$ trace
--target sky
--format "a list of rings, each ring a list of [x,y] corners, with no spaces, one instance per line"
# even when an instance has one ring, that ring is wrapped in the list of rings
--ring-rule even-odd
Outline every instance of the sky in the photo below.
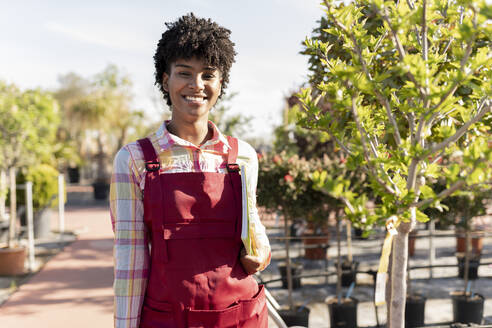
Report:
[[[258,136],[269,139],[274,126],[280,124],[286,95],[297,89],[307,78],[307,57],[300,55],[302,41],[309,35],[323,13],[318,0],[208,0],[150,1],[108,0],[22,1],[0,0],[0,79],[24,88],[54,89],[59,86],[58,77],[71,71],[88,78],[101,71],[109,64],[115,64],[132,79],[134,86],[134,105],[156,118],[167,108],[159,106],[152,100],[160,96],[154,84],[153,57],[157,43],[165,29],[165,22],[170,22],[187,13],[191,12],[200,17],[210,18],[232,31],[231,38],[236,45],[237,56],[232,68],[228,92],[238,92],[230,103],[232,113],[241,113],[254,117],[247,137]]]

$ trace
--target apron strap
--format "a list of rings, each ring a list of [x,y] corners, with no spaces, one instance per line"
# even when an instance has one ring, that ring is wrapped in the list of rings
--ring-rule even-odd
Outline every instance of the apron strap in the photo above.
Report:
[[[154,148],[152,143],[149,138],[144,138],[137,141],[140,146],[142,150],[144,155],[145,165],[147,172],[152,172],[157,171],[160,169],[160,165],[159,158]]]
[[[236,161],[237,161],[238,149],[238,141],[235,137],[227,136],[228,142],[231,147],[228,153],[227,164],[227,168],[230,178],[231,183],[233,188],[233,193],[235,201],[236,206],[237,220],[236,218],[235,237],[236,241],[241,241],[242,215],[242,188],[240,172],[240,168]]]
[[[137,141],[141,148],[144,155],[146,174],[144,197],[144,202],[149,202],[151,211],[145,215],[150,215],[152,224],[152,229],[153,235],[156,234],[155,237],[162,236],[162,240],[160,240],[161,246],[153,245],[150,252],[156,252],[155,255],[163,261],[168,263],[168,255],[166,242],[163,236],[164,233],[163,228],[164,223],[160,215],[163,211],[162,206],[162,194],[159,173],[161,166],[158,156],[152,143],[149,138],[144,138]]]

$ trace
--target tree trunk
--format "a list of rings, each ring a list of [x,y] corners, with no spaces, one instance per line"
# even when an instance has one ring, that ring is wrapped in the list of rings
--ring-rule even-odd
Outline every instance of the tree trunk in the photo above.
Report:
[[[14,246],[14,241],[16,233],[16,219],[17,215],[16,210],[16,171],[14,167],[11,167],[9,171],[10,187],[10,215],[9,226],[8,245],[9,249]]]
[[[469,275],[470,257],[470,247],[471,241],[470,232],[468,228],[465,233],[465,247],[464,276],[463,275],[464,280],[464,284],[465,296],[468,288]]]
[[[389,327],[394,328],[404,328],[404,315],[406,296],[406,290],[407,288],[406,279],[408,256],[408,232],[404,232],[399,229],[398,234],[394,237],[393,246],[393,257],[392,255],[393,263],[391,277],[392,282],[391,287],[390,314],[389,323]],[[407,223],[403,223],[400,225],[409,224]]]
[[[292,281],[292,277],[291,266],[289,246],[290,242],[289,238],[290,236],[290,231],[288,215],[284,212],[284,229],[285,239],[286,261],[287,280],[288,292],[288,297],[289,309],[293,311],[294,307],[292,295],[293,286]]]
[[[351,264],[353,260],[352,247],[352,239],[351,228],[351,224],[350,220],[347,220],[346,228],[347,246],[347,259]]]
[[[6,214],[6,208],[5,204],[6,200],[7,182],[7,178],[6,174],[4,170],[0,170],[0,221],[1,221],[5,220]]]
[[[411,208],[412,217],[410,222],[402,222],[398,228],[398,233],[394,238],[393,243],[391,281],[391,297],[389,306],[390,310],[388,316],[388,327],[393,328],[405,328],[405,307],[407,291],[407,280],[406,282],[408,259],[408,235],[415,223],[415,208]]]
[[[337,299],[338,303],[341,303],[341,293],[342,295],[341,286],[342,267],[341,254],[341,236],[340,228],[341,220],[338,216],[336,220],[337,243],[337,282],[336,289]]]

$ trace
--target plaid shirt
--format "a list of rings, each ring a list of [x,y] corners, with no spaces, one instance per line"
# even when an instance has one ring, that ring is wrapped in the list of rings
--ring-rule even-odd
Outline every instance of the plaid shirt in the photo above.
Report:
[[[114,250],[115,271],[114,290],[115,297],[114,304],[114,323],[116,328],[139,328],[140,314],[146,290],[150,259],[148,245],[149,241],[147,229],[143,220],[143,193],[145,181],[145,170],[143,153],[136,141],[123,147],[117,154],[114,161],[110,195],[110,211],[113,230],[115,235]],[[169,133],[164,122],[156,132],[148,136],[157,152],[161,162],[161,173],[196,172],[211,172],[226,173],[227,154],[230,147],[225,136],[221,134],[213,122],[208,123],[213,129],[213,137],[205,143],[198,147],[189,142]],[[258,236],[256,242],[261,247],[260,258],[263,263],[261,267],[268,265],[271,256],[269,243],[264,227],[260,221],[256,207],[256,188],[258,169],[257,155],[254,149],[244,141],[238,140],[238,164],[246,167],[248,180],[247,185],[251,203],[250,216]]]

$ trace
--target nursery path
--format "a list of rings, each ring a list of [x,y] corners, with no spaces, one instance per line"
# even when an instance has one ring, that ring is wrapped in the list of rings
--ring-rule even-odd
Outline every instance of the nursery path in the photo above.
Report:
[[[111,327],[113,323],[113,302],[112,291],[113,271],[112,248],[113,238],[107,202],[96,202],[91,199],[91,193],[84,189],[69,193],[69,200],[65,215],[66,219],[66,230],[78,233],[78,239],[50,260],[41,271],[20,287],[0,308],[0,327],[5,328],[27,327],[54,328]],[[56,227],[57,217],[53,217],[53,222]]]

